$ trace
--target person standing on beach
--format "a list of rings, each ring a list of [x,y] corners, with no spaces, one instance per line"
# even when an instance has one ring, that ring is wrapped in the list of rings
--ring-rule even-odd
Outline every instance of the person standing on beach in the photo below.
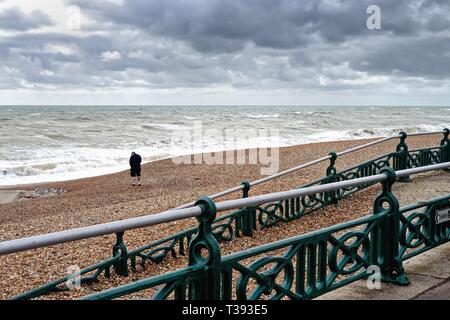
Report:
[[[132,152],[129,160],[130,168],[131,166],[130,172],[132,179],[132,186],[138,185],[139,187],[141,184],[141,179],[140,181],[141,171],[141,165],[142,159],[140,155],[134,152]]]

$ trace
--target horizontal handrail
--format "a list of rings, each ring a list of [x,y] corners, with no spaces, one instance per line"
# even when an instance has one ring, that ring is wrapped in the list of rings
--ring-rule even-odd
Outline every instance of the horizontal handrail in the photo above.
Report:
[[[438,131],[436,132],[428,132],[418,133],[414,133],[408,134],[409,137],[413,136],[417,136],[430,135],[443,133],[445,131]]]
[[[12,240],[0,242],[0,255],[9,254],[33,249],[48,246],[110,234],[123,232],[127,230],[135,229],[198,216],[202,215],[202,210],[200,206],[195,206],[190,208],[178,209],[174,209],[155,214],[84,227]],[[312,195],[318,193],[327,192],[339,189],[385,181],[388,175],[381,173],[376,175],[338,182],[292,190],[239,199],[224,201],[215,204],[218,212],[259,205],[269,202],[285,200],[289,198]],[[409,169],[396,171],[397,178],[435,170],[450,168],[450,162]]]
[[[190,208],[166,211],[156,214],[122,220],[78,228],[29,237],[15,240],[0,242],[0,255],[8,254],[58,244],[101,236],[154,225],[193,217],[201,215],[201,208],[197,206]]]
[[[421,201],[417,203],[404,206],[400,208],[400,212],[404,212],[418,209],[426,206],[430,204],[428,203],[437,203],[442,201],[448,198],[449,197],[447,194],[446,196],[442,196],[430,199],[431,200],[425,201]]]
[[[266,182],[286,175],[322,162],[331,159],[332,155],[328,155],[317,159],[288,169],[266,177],[250,182],[249,183],[250,186],[255,186]],[[341,156],[350,153],[378,144],[394,139],[400,138],[402,134],[395,136],[387,137],[374,141],[355,147],[344,150],[336,153],[337,156]],[[244,186],[240,185],[208,196],[212,199],[214,199],[225,196],[238,191],[243,190]],[[412,134],[408,134],[408,136],[415,136],[428,135],[441,134],[445,131],[435,131],[437,132],[416,133]],[[190,202],[183,205],[177,207],[174,209],[181,209],[191,207],[195,205],[195,202]]]
[[[217,212],[238,208],[253,206],[269,202],[282,201],[291,198],[313,195],[319,193],[328,192],[340,189],[359,186],[359,185],[372,184],[377,182],[381,182],[387,179],[387,175],[381,172],[380,174],[348,180],[303,188],[285,191],[239,199],[229,200],[217,203],[216,204]],[[448,168],[450,167],[450,162],[446,162],[444,163],[421,167],[396,171],[396,177],[398,178],[425,172]]]

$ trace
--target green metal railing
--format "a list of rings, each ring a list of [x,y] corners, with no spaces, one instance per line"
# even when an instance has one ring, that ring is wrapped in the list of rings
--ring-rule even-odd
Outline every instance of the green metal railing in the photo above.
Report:
[[[210,198],[202,198],[197,203],[202,209],[202,215],[199,219],[199,234],[192,240],[189,250],[189,266],[170,273],[138,281],[81,298],[90,300],[118,298],[149,289],[148,298],[155,299],[221,300],[296,299],[311,299],[368,276],[368,268],[375,265],[379,268],[382,281],[406,286],[409,282],[404,270],[402,261],[450,241],[450,221],[438,222],[435,217],[438,209],[450,209],[450,194],[415,205],[401,208],[392,190],[392,186],[396,180],[396,172],[391,168],[383,168],[380,174],[387,176],[382,182],[382,191],[374,202],[372,215],[366,217],[295,237],[278,241],[221,257],[219,245],[212,232],[212,223],[219,207]],[[356,178],[362,182],[365,178]],[[296,197],[287,197],[292,200]]]
[[[445,197],[436,198],[429,201],[419,203],[401,208],[400,213],[400,227],[399,232],[400,238],[399,242],[400,246],[399,253],[403,260],[409,259],[421,253],[431,249],[450,240],[449,233],[450,223],[438,223],[436,217],[436,212],[442,209],[450,208],[450,196],[443,196]]]
[[[217,241],[230,241],[235,237],[252,236],[253,230],[263,229],[280,222],[288,222],[299,218],[304,215],[318,210],[329,205],[336,204],[345,197],[371,186],[373,184],[366,184],[347,188],[339,189],[329,192],[319,193],[237,210],[219,217],[212,222],[212,233]],[[110,276],[112,268],[120,276],[127,276],[130,270],[134,271],[138,262],[143,268],[148,261],[155,263],[160,263],[169,255],[173,256],[184,255],[188,252],[190,241],[198,234],[198,227],[193,227],[147,245],[128,251],[123,241],[123,233],[117,233],[117,241],[113,248],[113,258],[104,261],[80,271],[82,285],[97,281],[99,275],[103,273],[106,277]],[[330,164],[327,169],[325,177],[300,187],[303,188],[376,175],[384,168],[389,167],[399,170],[444,162],[449,158],[450,143],[448,138],[450,130],[444,129],[444,137],[439,147],[408,151],[406,143],[407,133],[400,133],[400,142],[395,152],[370,160],[362,164],[337,172],[335,164],[338,157],[336,153],[329,153]],[[69,277],[67,276],[15,297],[19,299],[26,299],[35,297],[55,291],[68,290],[66,283]],[[245,181],[242,185],[243,197],[248,197],[251,184]]]
[[[242,280],[235,283],[233,272],[244,272],[249,264],[240,262],[252,257],[258,261],[250,264],[248,274],[254,276],[252,288],[257,284],[258,294],[250,292],[246,299],[261,298],[261,290],[266,298],[269,288],[277,288],[277,294],[269,297],[276,299],[280,297],[279,291],[283,289],[285,294],[292,298],[312,298],[363,277],[361,268],[366,268],[368,264],[354,265],[355,261],[362,261],[359,252],[364,249],[373,248],[379,259],[371,261],[380,267],[384,281],[402,284],[408,283],[402,272],[401,261],[419,253],[430,249],[449,240],[449,222],[439,223],[435,218],[436,210],[442,208],[450,211],[450,195],[398,210],[398,203],[392,192],[392,185],[397,177],[401,178],[413,174],[449,168],[450,162],[395,172],[392,168],[386,168],[378,175],[339,182],[242,199],[232,200],[216,203],[208,198],[201,198],[188,214],[199,218],[199,232],[191,241],[189,247],[189,267],[173,272],[109,290],[86,298],[91,299],[102,299],[118,297],[158,286],[158,290],[151,297],[157,299],[229,299],[231,286],[231,298],[243,298]],[[383,182],[383,191],[377,198],[374,204],[373,216],[328,228],[295,238],[302,239],[304,245],[313,243],[320,235],[327,236],[327,245],[322,244],[318,252],[308,249],[308,263],[305,270],[296,277],[314,278],[317,270],[325,270],[327,282],[313,290],[307,284],[304,295],[288,294],[286,286],[280,287],[276,282],[279,272],[274,274],[274,269],[260,277],[257,272],[251,269],[282,261],[277,257],[260,257],[261,254],[268,252],[272,249],[273,253],[279,255],[280,243],[290,244],[289,239],[247,250],[243,252],[221,258],[219,245],[213,233],[212,224],[218,211],[225,211],[231,208],[242,207],[250,208],[276,200],[280,201],[306,195],[376,182]],[[44,243],[61,243],[75,232],[70,230],[61,234],[57,233],[33,239],[35,247]],[[0,246],[0,253],[5,252],[19,251],[28,246],[29,242],[27,238],[12,243],[13,249],[9,249],[9,245]],[[355,244],[363,238],[363,233],[372,228],[379,230],[364,239],[364,247]],[[239,265],[232,264],[231,279],[229,266],[225,264],[232,257],[239,257]],[[217,283],[218,276],[223,287],[212,293],[209,283]],[[88,227],[91,233],[103,234],[107,232],[98,228]],[[319,255],[326,258],[322,262],[315,260]],[[291,273],[291,267],[281,268],[286,272]],[[350,254],[348,261],[341,258],[346,254]],[[368,224],[372,221],[381,227]],[[327,267],[321,266],[327,261]],[[427,215],[426,219],[419,215]],[[196,207],[200,210],[198,216]],[[412,254],[409,249],[415,250]],[[426,240],[421,239],[428,236]],[[245,275],[241,274],[239,279]]]

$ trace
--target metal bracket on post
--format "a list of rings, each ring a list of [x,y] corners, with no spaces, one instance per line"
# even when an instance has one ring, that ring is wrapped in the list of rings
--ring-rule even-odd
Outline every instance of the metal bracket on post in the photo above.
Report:
[[[337,171],[335,167],[335,163],[337,159],[337,153],[335,152],[331,152],[330,154],[329,152],[330,160],[330,164],[327,169],[326,172],[326,183],[330,183],[337,182],[336,175]],[[339,192],[339,190],[333,190],[335,191],[330,191],[325,193],[326,201],[330,203],[338,204],[339,197],[337,195]]]
[[[406,140],[408,136],[407,133],[402,131],[401,133],[400,131],[400,141],[396,148],[397,155],[395,159],[394,169],[397,171],[398,170],[403,170],[408,169],[408,160],[409,154],[408,147],[406,143]],[[412,179],[408,176],[404,176],[406,177],[399,177],[397,181],[400,182],[410,182],[411,180]]]
[[[245,208],[245,213],[241,216],[240,223],[240,227],[242,235],[252,237],[253,233],[253,231],[256,227],[256,210],[252,207],[247,207],[249,208]],[[243,183],[242,181],[243,189],[243,198],[248,198],[251,185],[248,181],[244,181]]]
[[[201,207],[202,213],[197,219],[199,223],[198,232],[197,236],[189,243],[189,265],[203,264],[204,268],[199,277],[189,284],[189,300],[220,300],[220,285],[221,257],[220,248],[218,243],[212,232],[212,223],[215,219],[216,215],[216,207],[214,201],[208,197],[202,197],[194,204]]]
[[[387,175],[387,179],[382,183],[383,187],[383,191],[376,199],[374,203],[374,214],[386,213],[386,218],[380,221],[379,228],[374,236],[374,240],[375,244],[374,249],[376,259],[375,263],[379,264],[381,271],[381,281],[401,285],[408,285],[410,282],[405,274],[399,250],[400,232],[400,208],[398,200],[392,192],[392,186],[395,182],[397,177],[395,171],[389,167],[381,169],[380,173]]]
[[[440,150],[441,154],[440,157],[440,161],[441,163],[448,162],[450,161],[450,141],[449,137],[450,133],[450,129],[446,128],[443,131],[444,137],[441,141],[441,145]],[[444,171],[449,172],[450,172],[450,168],[446,168],[448,169],[444,169]]]
[[[114,264],[114,268],[116,273],[121,276],[128,276],[127,253],[127,249],[125,244],[123,240],[124,232],[118,232],[120,233],[116,233],[116,242],[114,246],[113,247],[113,257],[119,256],[119,257],[118,261]]]

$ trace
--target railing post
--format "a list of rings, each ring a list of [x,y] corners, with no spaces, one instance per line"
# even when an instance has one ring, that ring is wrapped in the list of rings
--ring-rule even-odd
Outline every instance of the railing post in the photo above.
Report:
[[[241,216],[240,225],[242,235],[252,237],[253,233],[253,231],[256,227],[256,209],[252,207],[247,207],[249,208],[245,208],[245,213]],[[248,198],[249,194],[250,187],[251,187],[249,182],[248,181],[244,181],[243,183],[242,181],[243,189],[243,198]]]
[[[389,177],[383,183],[383,191],[376,199],[374,203],[374,214],[386,214],[385,218],[381,221],[374,235],[374,247],[376,259],[376,263],[380,266],[381,274],[381,281],[392,283],[399,285],[408,285],[409,281],[404,272],[402,261],[399,251],[400,231],[400,216],[399,203],[392,191],[392,186],[396,180],[396,173],[392,168],[386,167],[379,172],[385,174]]]
[[[335,165],[335,163],[337,159],[337,153],[335,152],[331,152],[330,154],[329,152],[330,159],[330,163],[326,171],[326,183],[332,183],[337,182],[337,178],[336,175],[337,171]],[[337,204],[339,199],[338,194],[339,194],[339,190],[333,190],[335,191],[325,192],[326,202],[331,203]]]
[[[199,224],[197,236],[189,243],[189,265],[203,264],[204,268],[199,277],[195,278],[189,285],[189,300],[220,300],[220,284],[221,262],[221,257],[220,248],[218,243],[212,232],[212,223],[215,219],[216,215],[216,207],[214,201],[208,197],[202,197],[194,204],[201,207],[202,215],[197,218]]]
[[[250,183],[248,181],[244,181],[240,184],[243,185],[243,195],[242,197],[244,198],[248,198],[249,196],[249,191],[251,187]]]
[[[114,246],[113,247],[113,256],[119,256],[119,257],[118,261],[114,264],[114,269],[117,274],[121,276],[128,276],[128,267],[127,260],[128,262],[127,255],[127,249],[125,244],[123,240],[124,232],[118,232],[120,233],[116,233],[116,242]]]
[[[401,133],[400,131],[400,141],[396,148],[397,156],[393,159],[395,159],[394,167],[395,171],[408,169],[408,162],[409,154],[408,147],[406,143],[407,135],[407,133],[402,131]],[[409,176],[407,176],[398,178],[399,183],[400,182],[409,182],[412,180],[411,179]]]
[[[448,162],[450,161],[450,141],[449,137],[450,131],[447,127],[443,131],[444,137],[441,141],[440,154],[440,161],[441,163]],[[450,168],[446,168],[448,169],[444,169],[444,171],[449,172],[450,172]]]

